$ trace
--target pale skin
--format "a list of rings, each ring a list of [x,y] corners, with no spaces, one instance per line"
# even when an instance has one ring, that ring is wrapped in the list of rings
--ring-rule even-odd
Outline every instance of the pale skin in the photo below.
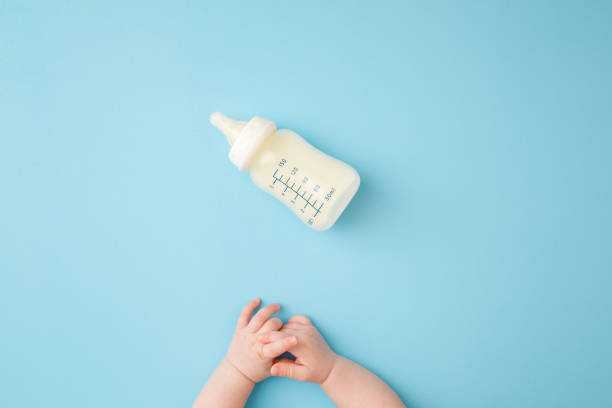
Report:
[[[257,298],[245,306],[239,318],[232,342],[226,355],[209,380],[194,403],[193,408],[243,408],[255,384],[271,376],[287,377],[302,382],[317,383],[339,408],[381,407],[386,408],[406,408],[395,392],[376,375],[354,362],[333,352],[317,329],[313,325],[308,317],[300,315],[292,317],[284,326],[278,318],[271,316],[281,308],[278,304],[271,304],[264,307],[251,317],[260,302]],[[296,359],[276,358],[286,351],[290,352]]]

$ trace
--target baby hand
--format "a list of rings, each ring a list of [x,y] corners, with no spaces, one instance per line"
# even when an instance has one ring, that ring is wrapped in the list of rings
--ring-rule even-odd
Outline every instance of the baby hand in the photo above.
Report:
[[[291,353],[296,357],[295,361],[288,358],[281,358],[271,366],[271,375],[287,377],[300,381],[321,384],[328,378],[337,360],[337,355],[332,351],[318,331],[306,316],[294,316],[284,325],[280,331],[270,331],[261,334],[256,338],[261,344],[270,345],[283,340],[289,335],[297,337],[297,344],[291,349]]]
[[[277,304],[271,304],[262,308],[251,318],[252,313],[260,305],[260,299],[255,299],[247,304],[241,312],[233,338],[226,355],[225,360],[252,382],[257,383],[269,377],[274,358],[294,347],[297,343],[297,338],[291,333],[282,333],[278,331],[282,326],[282,322],[278,317],[270,318],[274,313],[278,312],[281,307]],[[265,344],[257,341],[257,336],[274,332],[274,338]]]

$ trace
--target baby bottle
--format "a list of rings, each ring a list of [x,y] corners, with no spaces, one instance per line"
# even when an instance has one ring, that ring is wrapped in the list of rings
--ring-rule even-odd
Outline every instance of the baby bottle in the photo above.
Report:
[[[322,231],[331,228],[355,194],[360,184],[360,178],[357,172],[349,165],[322,152],[315,148],[294,132],[286,129],[277,130],[273,122],[256,116],[248,122],[233,120],[217,112],[210,116],[211,123],[223,133],[231,146],[228,158],[242,171],[249,171],[252,180],[260,188],[278,199],[291,209],[301,220],[313,229]]]

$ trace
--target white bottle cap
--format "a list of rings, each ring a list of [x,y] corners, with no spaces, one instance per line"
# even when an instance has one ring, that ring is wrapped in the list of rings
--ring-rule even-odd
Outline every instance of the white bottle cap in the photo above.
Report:
[[[229,153],[230,160],[237,166],[240,171],[244,171],[248,170],[249,163],[255,155],[257,151],[267,137],[276,131],[276,125],[270,121],[260,117],[254,117],[249,121],[233,144]]]

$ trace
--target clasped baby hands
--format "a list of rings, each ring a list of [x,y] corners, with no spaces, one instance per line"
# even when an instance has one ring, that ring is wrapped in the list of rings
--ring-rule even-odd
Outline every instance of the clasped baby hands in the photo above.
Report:
[[[275,303],[266,306],[261,309],[252,317],[251,316],[260,303],[260,299],[255,299],[247,304],[243,309],[239,317],[234,335],[225,358],[234,368],[254,383],[260,382],[271,375],[271,368],[274,363],[274,358],[289,350],[297,344],[297,337],[288,333],[279,331],[283,325],[281,320],[277,317],[270,317],[280,310],[280,306]],[[261,338],[269,339],[265,343],[257,340]]]
[[[290,351],[296,358],[294,360],[287,358],[276,359],[270,371],[273,376],[282,376],[305,382],[311,382],[322,385],[331,373],[337,358],[336,354],[330,348],[316,328],[311,323],[310,319],[305,316],[298,315],[293,317],[278,331],[270,331],[258,335],[258,341],[263,344],[270,345],[289,336],[296,339],[296,343],[291,346]]]
[[[194,407],[237,408],[244,406],[255,384],[271,376],[281,376],[304,382],[311,382],[319,385],[339,408],[370,407],[405,407],[394,391],[375,375],[356,363],[335,353],[328,345],[308,317],[300,315],[292,317],[285,324],[277,317],[272,317],[281,307],[275,303],[263,307],[253,315],[260,303],[259,298],[247,303],[240,314],[230,346],[224,358],[210,378],[194,403]],[[289,351],[296,359],[278,357]]]

